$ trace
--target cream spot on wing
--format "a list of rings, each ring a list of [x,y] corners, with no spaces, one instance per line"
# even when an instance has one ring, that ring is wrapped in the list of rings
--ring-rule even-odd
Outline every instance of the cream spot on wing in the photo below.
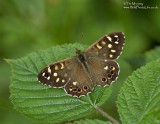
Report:
[[[111,58],[113,58],[113,55],[111,54],[108,56]]]
[[[51,73],[51,69],[52,68],[48,67],[48,72]]]
[[[73,85],[76,86],[77,84],[77,82],[73,82]]]
[[[46,72],[42,73],[42,76],[46,75],[45,74],[45,73]]]
[[[101,45],[106,45],[106,42],[104,41],[100,42],[103,44]]]
[[[116,41],[115,44],[118,44],[120,42]]]
[[[107,39],[112,42],[112,41],[111,37],[107,36]]]
[[[114,72],[115,68],[115,67],[113,67],[112,69]]]
[[[56,82],[59,82],[60,78],[58,78],[57,77]]]
[[[53,76],[57,77],[55,76],[59,75],[57,73],[53,73]]]
[[[108,70],[108,66],[107,66],[103,68],[106,70]]]
[[[101,46],[97,43],[96,45],[98,49],[101,49],[103,47]]]
[[[112,48],[112,44],[108,44],[108,48]]]
[[[107,62],[107,60],[104,61]]]
[[[66,81],[63,79],[62,82],[63,83]]]
[[[50,76],[46,78],[48,79],[46,80],[50,80]]]
[[[72,91],[72,88],[68,89],[71,91]]]
[[[58,65],[55,65],[55,70],[58,70],[59,69]]]
[[[124,34],[124,38],[125,40],[125,36]]]
[[[117,38],[118,38],[118,35],[113,36]]]
[[[111,52],[113,52],[113,53],[117,51],[112,49]]]
[[[61,64],[61,69],[65,68],[64,67],[64,64],[63,63],[59,63]]]

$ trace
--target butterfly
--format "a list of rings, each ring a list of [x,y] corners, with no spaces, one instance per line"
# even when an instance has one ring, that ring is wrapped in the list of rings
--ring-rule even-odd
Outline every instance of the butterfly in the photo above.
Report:
[[[64,88],[65,91],[70,95],[78,97],[87,95],[88,93],[92,92],[94,88],[94,84],[104,87],[110,85],[114,81],[117,79],[119,72],[119,66],[117,62],[116,61],[122,52],[123,47],[125,42],[125,37],[123,33],[124,32],[114,32],[101,38],[90,46],[85,50],[84,51],[76,50],[76,56],[64,59],[56,62],[48,66],[41,70],[37,76],[38,81],[49,86],[59,88]]]

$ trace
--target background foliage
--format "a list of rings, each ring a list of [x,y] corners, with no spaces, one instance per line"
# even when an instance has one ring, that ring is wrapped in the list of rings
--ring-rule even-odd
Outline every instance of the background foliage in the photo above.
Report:
[[[137,9],[124,9],[124,3],[127,1],[109,0],[110,1],[102,0],[65,0],[67,1],[59,0],[0,0],[0,63],[0,123],[4,124],[15,123],[31,123],[35,124],[36,123],[26,119],[14,110],[9,98],[10,68],[2,59],[7,58],[18,58],[24,56],[29,53],[65,43],[74,43],[76,42],[87,45],[91,44],[104,35],[116,31],[124,31],[126,38],[126,42],[122,56],[118,60],[120,64],[121,70],[119,78],[113,85],[113,92],[109,100],[101,107],[115,118],[119,119],[115,102],[117,98],[117,95],[125,80],[133,71],[158,57],[159,57],[159,52],[160,36],[160,9],[151,9],[145,10]],[[154,6],[160,6],[160,1],[154,0],[151,1],[142,0],[138,1],[145,5]],[[97,113],[89,117],[104,120],[104,118]]]

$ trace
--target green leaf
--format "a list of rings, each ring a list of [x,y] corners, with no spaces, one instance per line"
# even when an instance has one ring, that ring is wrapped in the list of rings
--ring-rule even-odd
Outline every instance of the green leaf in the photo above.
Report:
[[[160,114],[156,114],[160,111],[160,59],[156,60],[158,61],[154,61],[147,64],[146,66],[142,67],[134,72],[127,80],[124,84],[122,88],[118,97],[118,110],[120,115],[121,121],[125,124],[157,124],[152,122],[159,122]],[[149,117],[150,121],[147,121]]]
[[[144,116],[144,117],[140,123],[141,124],[160,124],[160,108],[157,108],[153,110]]]
[[[108,121],[106,122],[101,120],[95,119],[93,120],[87,119],[84,120],[76,121],[72,124],[112,124],[112,123]],[[68,122],[68,124],[69,124],[69,123]]]
[[[84,97],[77,98],[67,95],[63,89],[61,88],[50,88],[47,86],[43,85],[37,81],[36,77],[37,75],[40,71],[42,69],[46,66],[54,62],[71,56],[75,56],[75,52],[76,48],[82,50],[86,49],[84,48],[86,47],[80,44],[67,44],[69,45],[65,45],[53,47],[46,50],[35,53],[33,53],[23,58],[22,58],[15,60],[7,60],[11,66],[12,70],[12,74],[10,87],[10,91],[11,95],[10,98],[16,110],[17,110],[29,118],[36,120],[47,122],[62,122],[70,120],[75,120],[75,119],[83,117],[90,113],[94,111],[95,106],[99,106],[105,102],[107,100],[111,93],[112,86],[103,88],[98,86],[96,86],[93,92],[88,95]]]
[[[160,46],[158,47],[157,47],[149,51],[145,54],[146,58],[146,62],[148,62],[158,59],[160,56]]]

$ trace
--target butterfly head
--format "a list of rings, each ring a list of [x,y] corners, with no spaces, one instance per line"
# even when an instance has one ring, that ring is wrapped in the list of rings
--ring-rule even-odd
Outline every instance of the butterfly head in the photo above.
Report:
[[[81,50],[76,49],[76,55],[82,63],[83,62],[85,61],[85,56],[84,58],[83,52],[79,51]]]
[[[78,50],[76,47],[76,56],[80,56],[78,55],[82,54],[81,50]]]

